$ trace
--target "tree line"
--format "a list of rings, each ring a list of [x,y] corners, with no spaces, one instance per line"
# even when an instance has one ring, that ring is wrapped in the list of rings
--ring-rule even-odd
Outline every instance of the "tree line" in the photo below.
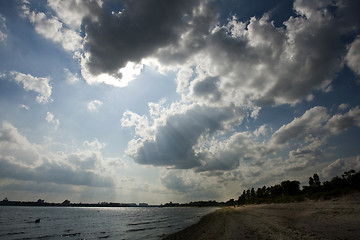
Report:
[[[341,196],[354,191],[360,191],[360,173],[354,170],[344,172],[341,177],[337,176],[333,177],[330,181],[321,182],[317,172],[311,177],[309,177],[309,186],[304,186],[300,190],[300,182],[295,180],[293,181],[287,180],[273,186],[268,187],[264,186],[255,190],[254,188],[244,190],[241,196],[239,196],[237,203],[239,205],[248,204],[271,203],[281,203],[302,201],[306,199],[328,199]],[[237,201],[233,201],[234,204]]]

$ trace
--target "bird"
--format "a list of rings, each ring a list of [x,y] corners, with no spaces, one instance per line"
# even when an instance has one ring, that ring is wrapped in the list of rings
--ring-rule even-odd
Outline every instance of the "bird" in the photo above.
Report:
[[[40,223],[40,220],[42,219],[39,218],[35,220],[35,223]]]

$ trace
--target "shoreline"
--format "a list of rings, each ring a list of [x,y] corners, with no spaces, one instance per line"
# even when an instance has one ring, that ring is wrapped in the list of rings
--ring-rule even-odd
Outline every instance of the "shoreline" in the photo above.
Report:
[[[360,239],[360,193],[356,193],[339,198],[323,201],[307,201],[295,203],[273,204],[249,205],[232,208],[226,208],[217,210],[201,218],[199,222],[178,232],[165,236],[164,240],[175,240],[236,239]]]

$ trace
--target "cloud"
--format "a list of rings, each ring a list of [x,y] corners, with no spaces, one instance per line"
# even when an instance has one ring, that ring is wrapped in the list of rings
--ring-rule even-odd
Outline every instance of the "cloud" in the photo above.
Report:
[[[191,73],[183,71],[179,72],[178,79],[178,91],[194,101],[199,100],[203,103],[212,104],[215,100],[224,105],[233,104],[237,105],[246,104],[249,100],[259,105],[268,104],[282,104],[287,103],[294,104],[305,99],[311,100],[311,93],[318,90],[327,91],[331,90],[331,82],[343,65],[346,51],[346,44],[342,42],[342,36],[353,33],[359,29],[358,15],[352,9],[360,4],[355,4],[351,1],[344,1],[340,4],[321,0],[319,4],[310,4],[305,1],[295,1],[294,6],[295,15],[286,20],[282,26],[276,27],[272,21],[270,13],[266,13],[260,18],[253,17],[247,22],[239,22],[235,16],[224,25],[213,28],[209,26],[208,33],[203,35],[185,34],[179,41],[161,50],[157,55],[160,60],[164,59],[162,63],[181,61],[187,65],[183,68],[192,69]],[[194,41],[198,43],[196,51],[192,48]],[[209,94],[208,98],[204,93],[205,89]],[[357,20],[350,23],[350,19]],[[179,58],[179,54],[186,57]]]
[[[5,21],[6,23],[6,18],[0,14],[0,42],[6,42],[7,38],[7,29],[6,25]]]
[[[30,107],[26,105],[22,104],[20,105],[19,106],[19,107],[28,111],[30,110]]]
[[[56,119],[54,114],[50,112],[47,112],[45,120],[49,123],[50,123],[54,124],[54,128],[57,129],[59,127],[60,123],[59,119]]]
[[[348,52],[346,56],[346,60],[348,65],[356,74],[360,75],[360,68],[358,63],[360,62],[360,36],[358,36],[351,44],[349,48]]]
[[[107,144],[103,143],[96,139],[94,139],[94,140],[90,142],[91,141],[84,141],[83,146],[84,146],[90,149],[98,151],[105,147],[106,145]]]
[[[0,173],[1,178],[11,178],[21,180],[43,182],[50,182],[60,184],[81,185],[97,187],[112,187],[113,183],[110,178],[103,177],[89,171],[74,170],[69,166],[62,164],[63,165],[56,164],[58,163],[44,161],[40,166],[33,168],[26,167],[16,164],[10,162],[5,159],[0,159],[0,164],[1,168]]]
[[[203,140],[213,136],[217,133],[223,131],[228,131],[228,127],[235,123],[241,122],[243,110],[232,108],[219,108],[203,107],[194,105],[183,112],[167,116],[165,122],[155,127],[156,130],[149,130],[150,136],[145,136],[141,134],[141,138],[132,140],[129,144],[127,154],[133,158],[135,162],[142,164],[148,164],[158,166],[168,166],[178,168],[191,168],[202,165],[201,160],[196,153],[196,148],[200,148]],[[148,124],[143,122],[139,116],[126,114],[122,120],[124,126],[131,126],[135,125],[137,128],[139,124]]]
[[[337,114],[331,117],[327,123],[325,127],[325,128],[331,132],[331,133],[336,134],[349,128],[352,126],[356,126],[360,127],[360,107],[358,106],[354,108],[351,108],[347,113],[343,114]]]
[[[12,70],[11,74],[14,78],[15,79],[13,80],[19,84],[21,83],[23,87],[26,91],[34,91],[40,94],[36,97],[36,101],[43,104],[53,100],[51,98],[52,88],[49,84],[50,78],[48,77],[35,77],[29,74],[24,74],[19,72],[13,71]]]
[[[331,163],[326,167],[322,170],[322,176],[327,178],[331,177],[338,176],[344,173],[344,171],[348,171],[352,169],[356,170],[359,169],[360,169],[360,155],[346,158],[340,158]]]
[[[82,39],[79,33],[67,27],[56,17],[52,16],[48,17],[45,13],[41,12],[37,12],[31,11],[27,3],[22,6],[23,10],[23,16],[29,19],[32,24],[34,24],[36,32],[46,38],[51,40],[56,43],[59,43],[65,50],[74,52],[79,51],[82,47]]]
[[[149,126],[149,122],[147,117],[145,116],[141,116],[137,114],[130,111],[127,111],[123,113],[123,116],[121,120],[121,126],[126,127],[135,127],[135,134],[143,138],[148,138],[149,134],[150,136],[152,132]]]
[[[170,105],[150,103],[149,117],[126,110],[121,120],[121,127],[134,127],[135,137],[128,144],[127,154],[137,163],[141,164],[181,169],[192,169],[199,174],[223,176],[222,182],[232,179],[245,180],[256,176],[259,182],[281,173],[299,172],[313,167],[326,156],[327,138],[354,126],[358,126],[359,107],[351,108],[342,105],[339,110],[348,112],[331,115],[325,107],[317,106],[307,110],[300,116],[274,130],[266,124],[251,130],[242,122],[255,120],[264,106],[287,104],[294,105],[304,100],[316,101],[316,91],[330,92],[332,81],[345,64],[357,73],[358,30],[360,26],[358,10],[360,4],[356,1],[347,0],[337,1],[310,1],[296,0],[290,17],[282,23],[275,23],[271,11],[261,16],[241,21],[234,15],[221,24],[212,1],[148,1],[139,3],[135,1],[122,1],[117,12],[110,12],[105,1],[72,1],[49,1],[48,5],[54,10],[55,17],[49,13],[31,12],[27,8],[27,15],[38,33],[58,43],[69,51],[82,52],[77,55],[80,61],[82,78],[89,84],[103,83],[123,88],[140,74],[145,64],[161,71],[172,70],[176,72],[177,93],[182,96],[179,101]],[[187,189],[200,189],[193,185],[189,184],[184,173],[175,170],[162,178],[163,185],[180,192]],[[93,166],[97,157],[88,154],[82,163],[74,158],[74,165]],[[88,110],[95,110],[102,104],[98,99],[88,103]],[[68,31],[75,35],[67,46],[63,39]],[[261,176],[262,169],[268,169],[267,173]]]
[[[193,82],[191,82],[195,85],[192,87],[193,93],[196,96],[201,98],[205,98],[207,101],[212,102],[218,102],[221,98],[222,93],[220,91],[217,86],[219,81],[219,77],[207,77],[207,78]]]
[[[349,66],[355,69],[357,39],[352,43],[346,56],[346,46],[342,40],[342,36],[350,36],[359,30],[360,23],[356,9],[360,8],[358,3],[349,0],[329,2],[325,0],[312,3],[298,0],[294,2],[294,14],[280,26],[275,26],[271,18],[271,13],[266,13],[260,18],[252,17],[249,21],[241,22],[234,16],[220,26],[216,4],[211,1],[148,1],[140,4],[132,1],[125,1],[119,4],[119,12],[110,12],[106,7],[107,2],[95,1],[72,1],[49,1],[48,6],[53,9],[56,16],[52,16],[48,13],[32,12],[25,4],[24,13],[35,26],[36,31],[45,37],[61,44],[66,50],[75,52],[75,56],[81,60],[82,75],[88,84],[103,83],[119,87],[124,87],[139,74],[144,65],[149,63],[149,59],[153,59],[165,68],[179,69],[180,64],[193,69],[193,73],[178,78],[178,91],[188,90],[183,86],[190,86],[190,92],[179,92],[188,95],[188,99],[197,100],[211,104],[218,101],[225,105],[234,104],[241,105],[250,100],[260,104],[273,104],[296,103],[305,99],[311,100],[312,92],[318,90],[327,91],[331,90],[331,81],[344,64],[345,55]],[[80,29],[85,32],[80,35]]]
[[[101,107],[103,104],[104,103],[99,100],[93,100],[89,102],[87,108],[89,109],[87,110],[93,111],[97,111],[99,107]]]
[[[49,12],[31,11],[29,6],[30,2],[24,2],[22,9],[23,11],[22,16],[30,20],[30,21],[34,26],[37,33],[46,38],[56,43],[60,44],[63,49],[69,52],[72,52],[74,58],[79,60],[81,68],[81,75],[88,84],[94,84],[103,83],[119,87],[124,87],[138,75],[140,74],[143,65],[129,62],[122,67],[120,66],[118,70],[118,76],[113,76],[105,72],[98,74],[93,74],[90,68],[87,67],[87,63],[91,55],[87,46],[84,46],[84,42],[87,38],[87,33],[81,32],[88,29],[83,25],[84,18],[85,19],[91,22],[99,22],[99,14],[102,10],[102,1],[98,0],[80,1],[71,0],[69,1],[48,1],[48,6],[53,10],[55,15],[53,15]],[[64,70],[68,80],[72,83],[78,80],[78,77],[67,70]]]
[[[236,124],[241,124],[240,117],[248,114],[245,110],[236,112],[234,108],[225,108],[207,107],[195,105],[179,113],[166,114],[163,109],[161,117],[167,116],[156,125],[159,115],[153,114],[154,120],[130,112],[123,115],[122,122],[123,126],[139,128],[136,131],[138,137],[129,142],[127,153],[134,161],[140,164],[159,166],[166,166],[177,169],[192,169],[196,172],[204,173],[209,176],[213,173],[220,172],[247,171],[252,174],[256,174],[263,169],[268,169],[268,173],[263,176],[259,181],[279,174],[299,172],[312,168],[330,157],[328,151],[327,141],[329,137],[344,131],[353,126],[359,126],[358,119],[360,115],[359,107],[350,108],[347,113],[330,116],[326,107],[316,106],[306,111],[301,115],[274,131],[265,124],[252,131],[234,131],[235,119],[239,120]],[[181,180],[174,177],[163,181],[165,185],[181,184]]]
[[[86,16],[91,17],[96,21],[96,16],[92,16],[91,12],[95,11],[98,7],[102,5],[102,0],[88,0],[84,1],[70,0],[62,0],[58,1],[50,0],[48,2],[48,6],[55,11],[57,16],[68,26],[75,30],[79,30],[82,23],[83,18]]]
[[[338,108],[339,110],[343,111],[349,108],[349,105],[345,103],[343,103],[339,105]]]
[[[64,67],[64,72],[66,77],[66,81],[67,81],[72,84],[73,84],[80,81],[80,80],[77,73],[75,74],[72,73],[72,71],[71,73],[69,69],[65,68]]]
[[[249,132],[236,132],[231,135],[228,139],[222,140],[215,140],[210,142],[208,148],[204,148],[199,151],[198,155],[202,160],[202,165],[196,168],[197,171],[214,171],[218,170],[225,171],[236,169],[239,167],[240,163],[245,163],[251,161],[254,165],[259,160],[259,156],[261,156],[263,151],[261,148],[261,143],[257,142],[252,136]]]
[[[315,166],[316,164],[326,158],[326,154],[323,151],[322,147],[325,143],[325,139],[317,140],[319,139],[314,139],[313,141],[302,147],[292,150],[289,151],[288,158],[285,162],[284,167],[284,171],[291,172],[293,172],[305,170]]]
[[[220,192],[223,192],[222,186],[219,186],[215,179],[198,175],[191,172],[178,170],[172,170],[167,172],[164,176],[161,177],[161,184],[165,186],[168,189],[175,192],[175,193],[185,195],[187,199],[197,200],[202,200],[217,199],[223,197]]]
[[[182,176],[174,173],[175,172],[168,172],[165,176],[161,178],[161,183],[167,187],[169,189],[175,190],[182,193],[188,192],[188,191],[193,189],[195,186],[195,182],[193,181],[188,181],[191,179],[186,178],[182,178]]]
[[[30,165],[38,163],[39,147],[31,144],[26,137],[22,136],[14,126],[10,123],[6,121],[3,121],[0,130],[0,156],[12,160],[12,162],[16,162],[23,165]]]
[[[111,187],[115,185],[109,172],[105,173],[103,165],[108,161],[112,161],[115,159],[109,159],[103,158],[97,147],[102,144],[97,141],[86,143],[87,149],[68,153],[61,152],[53,153],[47,150],[42,146],[29,142],[27,138],[21,135],[17,129],[10,122],[3,122],[0,131],[0,178],[5,179],[11,179],[25,181],[31,181],[43,183],[50,183],[99,187]]]
[[[91,17],[86,17],[82,20],[86,31],[86,36],[84,40],[84,49],[86,49],[81,59],[82,73],[83,77],[89,84],[98,83],[104,83],[119,87],[127,86],[129,81],[133,80],[140,72],[148,57],[153,57],[160,49],[178,41],[188,29],[193,27],[195,20],[198,16],[208,4],[208,1],[185,1],[148,1],[140,4],[130,1],[125,1],[120,12],[107,12],[105,8],[99,5],[97,9],[92,9]],[[208,26],[207,22],[203,20],[203,26]]]
[[[139,62],[144,58],[153,54],[160,48],[166,46],[180,38],[184,28],[186,28],[188,24],[184,17],[191,20],[193,16],[193,8],[199,5],[199,1],[149,1],[139,4],[132,1],[125,1],[123,9],[118,13],[109,13],[99,6],[93,13],[97,18],[97,22],[91,19],[85,18],[84,23],[86,30],[85,47],[88,49],[89,57],[85,62],[92,75],[98,75],[103,73],[120,77],[118,69],[126,66],[127,62]]]
[[[304,141],[312,135],[316,136],[320,134],[324,124],[329,118],[326,108],[317,106],[312,108],[308,110],[300,117],[295,119],[291,122],[279,128],[272,136],[270,142],[274,145],[279,145],[288,144],[290,140],[294,139],[300,141]]]
[[[308,110],[300,117],[295,119],[289,123],[284,125],[277,130],[272,136],[269,143],[273,146],[289,144],[291,140],[295,140],[299,142],[308,142],[313,140],[318,137],[323,138],[335,134],[342,132],[353,126],[360,126],[360,108],[359,106],[352,108],[347,112],[343,114],[336,114],[330,117],[327,112],[327,109],[324,107],[317,106]]]

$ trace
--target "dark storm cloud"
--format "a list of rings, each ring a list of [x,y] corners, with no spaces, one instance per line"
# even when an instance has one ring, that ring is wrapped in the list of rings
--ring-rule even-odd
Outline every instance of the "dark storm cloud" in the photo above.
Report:
[[[207,99],[210,101],[214,101],[215,102],[219,101],[221,97],[221,93],[218,88],[218,86],[219,78],[213,77],[208,77],[204,79],[200,81],[199,81],[194,85],[193,89],[196,96]]]
[[[194,148],[201,136],[211,136],[217,131],[223,130],[226,122],[236,119],[237,114],[233,108],[213,108],[196,106],[182,114],[176,114],[168,117],[165,125],[158,128],[156,134],[155,141],[147,140],[138,148],[136,153],[131,156],[138,163],[159,166],[170,166],[182,169],[192,168],[201,165],[201,160],[196,154]]]
[[[97,75],[101,73],[107,73],[112,74],[116,73],[118,69],[125,66],[128,61],[139,62],[142,58],[146,57],[155,52],[160,48],[176,41],[188,26],[188,22],[193,18],[193,8],[199,5],[199,1],[193,0],[185,0],[166,1],[168,0],[134,1],[129,0],[123,1],[124,9],[119,13],[112,14],[99,7],[95,13],[97,16],[97,22],[89,18],[85,18],[83,22],[86,31],[85,48],[91,54],[88,63],[91,73]]]

